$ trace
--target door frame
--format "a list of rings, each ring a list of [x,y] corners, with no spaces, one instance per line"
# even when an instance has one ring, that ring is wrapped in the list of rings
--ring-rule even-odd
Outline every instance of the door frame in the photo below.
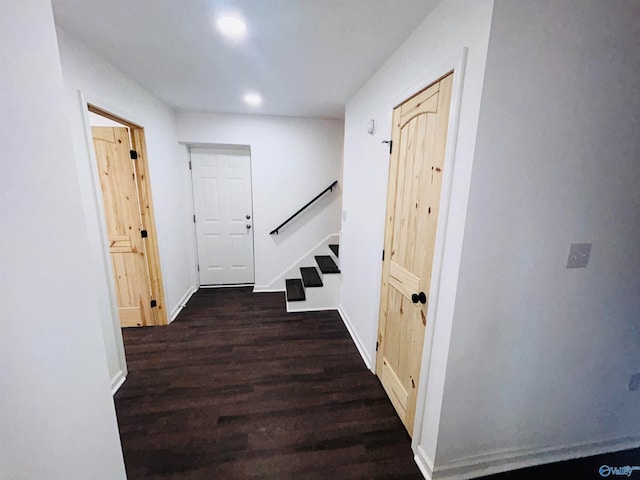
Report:
[[[145,257],[149,274],[149,281],[151,288],[151,296],[156,302],[156,307],[151,310],[153,314],[153,326],[167,325],[167,315],[160,263],[160,252],[158,248],[158,238],[153,207],[153,198],[151,194],[151,182],[149,176],[149,167],[144,127],[109,111],[89,101],[83,103],[83,108],[87,111],[117,122],[129,128],[129,134],[132,148],[138,153],[136,182],[138,190],[142,228],[147,231],[148,236],[145,245]],[[117,309],[117,302],[113,277],[113,271],[106,233],[106,220],[101,195],[101,189],[97,190],[102,222],[103,251],[109,258],[108,266],[111,273],[111,293]],[[95,166],[92,170],[93,175],[98,176],[96,155],[92,135],[90,152],[92,161]],[[91,130],[91,123],[87,116],[89,132]],[[120,316],[117,315],[119,328]]]
[[[150,180],[144,128],[123,118],[113,114],[88,102],[87,109],[91,112],[124,125],[129,128],[129,133],[132,149],[137,152],[135,181],[136,180],[141,218],[142,229],[147,231],[148,236],[145,244],[145,258],[147,265],[152,299],[156,301],[156,307],[151,309],[153,326],[167,325],[167,317],[160,263],[157,235]]]
[[[143,123],[131,113],[111,104],[105,99],[92,95],[86,95],[78,89],[83,124],[84,123],[86,144],[89,155],[89,170],[92,178],[95,209],[98,215],[101,243],[100,248],[102,252],[104,269],[108,276],[108,286],[112,321],[115,337],[118,343],[118,356],[120,360],[121,370],[120,378],[112,382],[112,392],[116,392],[124,382],[127,374],[126,361],[118,311],[118,304],[110,253],[108,248],[106,219],[104,211],[100,182],[89,113],[93,112],[129,127],[130,131],[132,144],[138,153],[138,160],[142,174],[138,176],[138,185],[141,190],[141,204],[148,204],[147,215],[143,215],[143,226],[148,230],[147,255],[150,277],[154,271],[155,280],[151,277],[152,294],[158,305],[154,317],[154,325],[167,325],[167,315],[158,242],[153,203],[146,145]]]
[[[253,222],[253,232],[252,241],[253,259],[254,283],[249,284],[211,285],[200,285],[200,277],[198,269],[199,265],[199,251],[198,253],[196,222],[193,222],[193,241],[194,261],[195,281],[198,289],[201,288],[209,289],[218,288],[229,288],[247,286],[255,287],[255,235],[254,199],[253,194],[254,190],[253,177],[253,158],[251,146],[246,144],[230,144],[212,143],[190,142],[178,142],[185,147],[187,160],[189,162],[191,195],[191,206],[192,212],[195,218],[195,191],[193,179],[193,171],[191,167],[191,149],[194,148],[228,150],[247,150],[249,155],[250,184],[251,186],[251,215]]]
[[[403,102],[450,73],[454,73],[444,162],[447,167],[444,171],[440,197],[439,216],[436,234],[429,294],[430,304],[428,309],[417,397],[412,445],[416,461],[422,472],[430,478],[433,472],[433,462],[437,440],[451,333],[458,272],[460,260],[462,235],[465,224],[450,226],[450,211],[454,176],[456,176],[457,160],[456,150],[468,48],[464,47],[455,54],[445,59],[419,81],[393,97],[388,109],[387,125],[392,126],[393,110]],[[447,271],[455,271],[454,278],[444,278],[443,265],[447,265]],[[429,432],[429,438],[426,444],[422,443],[423,430]],[[441,289],[441,285],[446,282],[449,288]],[[375,361],[371,368],[375,373]],[[378,306],[383,301],[380,295]],[[379,271],[382,277],[382,264]],[[389,179],[387,178],[387,197]],[[425,423],[425,411],[428,415]],[[451,245],[446,242],[451,239]],[[378,329],[381,320],[379,316]],[[468,178],[463,180],[468,183]]]

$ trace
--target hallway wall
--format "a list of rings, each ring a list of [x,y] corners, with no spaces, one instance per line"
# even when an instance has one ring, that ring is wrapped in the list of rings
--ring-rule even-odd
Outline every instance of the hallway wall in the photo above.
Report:
[[[111,262],[106,262],[103,247],[101,193],[92,173],[91,145],[87,140],[84,119],[86,105],[81,104],[79,90],[89,100],[106,110],[145,127],[150,176],[166,303],[165,308],[168,317],[177,312],[194,286],[190,245],[184,238],[191,232],[190,189],[189,169],[178,161],[173,110],[80,43],[58,29],[57,33],[71,129],[84,209],[92,255],[90,262],[95,289],[98,293],[103,328],[112,378],[115,383],[126,371],[117,311],[111,301]]]
[[[445,180],[451,178],[449,215],[439,217],[439,235],[446,236],[446,248],[443,252],[437,315],[433,352],[438,361],[433,363],[429,372],[421,372],[422,378],[430,374],[430,386],[436,391],[426,396],[427,402],[423,433],[417,428],[414,443],[424,468],[433,463],[435,455],[449,336],[453,316],[459,267],[483,82],[493,1],[443,0],[409,38],[347,104],[345,124],[344,190],[341,256],[343,279],[340,304],[341,312],[366,363],[373,369],[379,314],[381,275],[389,162],[389,149],[380,141],[390,139],[392,108],[404,99],[412,88],[427,77],[447,73],[442,64],[460,59],[464,48],[468,48],[460,108],[459,130],[455,145],[455,162],[445,169]],[[374,136],[366,134],[367,121],[372,118],[376,120],[378,127]],[[422,418],[416,420],[417,425],[422,424]],[[418,415],[422,415],[419,400]],[[431,310],[430,319],[437,313]]]
[[[640,446],[640,391],[629,391],[631,376],[640,372],[640,121],[640,57],[638,53],[640,3],[632,1],[541,0],[534,2],[495,1],[464,244],[435,468],[444,476],[464,472],[489,472]],[[590,264],[584,269],[566,269],[570,243],[592,242]]]
[[[0,2],[0,142],[2,146],[0,186],[0,306],[0,478],[8,480],[87,480],[126,480],[100,325],[101,309],[90,268],[91,252],[87,238],[81,190],[74,160],[51,5],[48,0],[23,0],[19,2]]]
[[[328,236],[339,232],[342,197],[342,171],[343,121],[332,119],[190,112],[180,111],[176,113],[177,137],[179,141],[188,144],[200,143],[245,145],[251,148],[254,216],[255,280],[256,290],[284,290],[284,283],[277,278],[305,254]],[[269,235],[271,231],[335,180],[339,181],[338,188],[327,194],[284,228],[278,235]],[[184,146],[183,162],[188,161],[187,150]]]

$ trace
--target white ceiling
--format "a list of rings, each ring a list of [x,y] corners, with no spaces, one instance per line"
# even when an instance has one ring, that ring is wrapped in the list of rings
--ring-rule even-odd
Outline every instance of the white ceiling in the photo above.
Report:
[[[86,45],[174,108],[207,111],[342,118],[345,103],[376,70],[404,41],[439,1],[431,0],[53,0],[56,24],[68,34]],[[214,28],[214,15],[228,11],[237,12],[247,20],[248,36],[241,44],[232,44],[222,38]],[[262,107],[252,108],[244,104],[242,97],[247,90],[259,91],[263,98]]]

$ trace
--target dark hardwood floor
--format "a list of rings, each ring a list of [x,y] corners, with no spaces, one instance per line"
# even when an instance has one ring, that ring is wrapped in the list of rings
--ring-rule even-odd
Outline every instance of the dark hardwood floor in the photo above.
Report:
[[[127,380],[115,397],[128,479],[226,479],[423,479],[413,460],[409,437],[375,376],[366,369],[341,320],[335,311],[294,314],[286,314],[284,295],[279,293],[252,294],[249,288],[199,290],[174,322],[166,327],[123,330],[129,373]]]
[[[116,395],[116,405],[126,466],[129,480],[146,479],[198,480],[271,479],[277,480],[352,479],[422,479],[411,452],[410,439],[376,378],[366,369],[337,312],[286,314],[283,293],[253,294],[249,288],[199,290],[173,324],[163,327],[123,330],[129,372],[127,381]],[[638,449],[519,470],[482,478],[489,480],[598,479],[600,466],[640,466],[640,453]]]

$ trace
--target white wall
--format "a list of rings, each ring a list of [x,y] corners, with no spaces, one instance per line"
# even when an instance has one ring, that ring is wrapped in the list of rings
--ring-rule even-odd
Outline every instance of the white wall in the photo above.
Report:
[[[283,289],[285,284],[277,277],[300,258],[329,235],[340,231],[341,187],[326,195],[275,236],[268,233],[335,180],[341,180],[343,137],[343,122],[338,120],[250,115],[178,112],[176,116],[178,141],[186,143],[247,145],[251,147],[254,218],[255,278],[256,290]]]
[[[444,475],[474,464],[498,470],[640,445],[640,392],[628,391],[630,376],[640,371],[640,130],[637,117],[640,110],[640,58],[638,54],[640,3],[632,1],[543,0],[534,2],[497,1],[495,5],[454,322],[436,464]],[[565,269],[570,243],[574,242],[594,243],[587,269]]]
[[[126,479],[100,324],[100,313],[89,267],[91,255],[86,233],[79,182],[73,157],[51,6],[48,0],[26,0],[19,2],[0,2],[0,142],[2,146],[0,186],[0,214],[2,221],[0,240],[0,413],[0,477],[5,480],[96,479]]]
[[[105,61],[58,29],[59,46],[78,173],[82,188],[82,196],[92,253],[91,265],[94,278],[94,284],[99,296],[111,373],[115,379],[124,365],[121,336],[115,306],[110,303],[112,284],[111,263],[105,260],[102,229],[104,223],[99,186],[93,174],[92,144],[87,141],[84,119],[86,106],[82,104],[78,92],[82,91],[85,99],[108,111],[144,127],[148,152],[149,170],[155,213],[167,314],[175,313],[193,286],[193,266],[189,242],[185,240],[185,232],[191,230],[190,191],[189,169],[180,161],[177,152],[173,110],[129,79]]]
[[[452,316],[473,156],[493,1],[443,0],[405,43],[347,104],[345,126],[344,190],[343,208],[347,217],[342,227],[341,264],[343,279],[341,295],[341,310],[367,363],[372,366],[375,361],[375,346],[377,334],[385,215],[389,157],[388,148],[380,142],[390,138],[392,109],[414,85],[429,77],[445,73],[443,65],[457,61],[464,47],[469,48],[460,107],[459,130],[455,147],[455,157],[450,172],[451,184],[449,217],[441,216],[440,226],[447,235],[440,282],[441,294],[438,300],[438,325],[442,327],[437,335],[443,339],[435,345],[440,348],[439,357],[445,361],[448,336],[447,328]],[[416,432],[416,445],[424,445],[424,454],[433,459],[441,396],[436,395],[429,409],[430,427],[425,429],[432,437],[419,438],[420,428]],[[378,129],[374,137],[366,134],[366,125],[369,118],[377,119]],[[433,367],[442,376],[445,366],[436,363]]]

